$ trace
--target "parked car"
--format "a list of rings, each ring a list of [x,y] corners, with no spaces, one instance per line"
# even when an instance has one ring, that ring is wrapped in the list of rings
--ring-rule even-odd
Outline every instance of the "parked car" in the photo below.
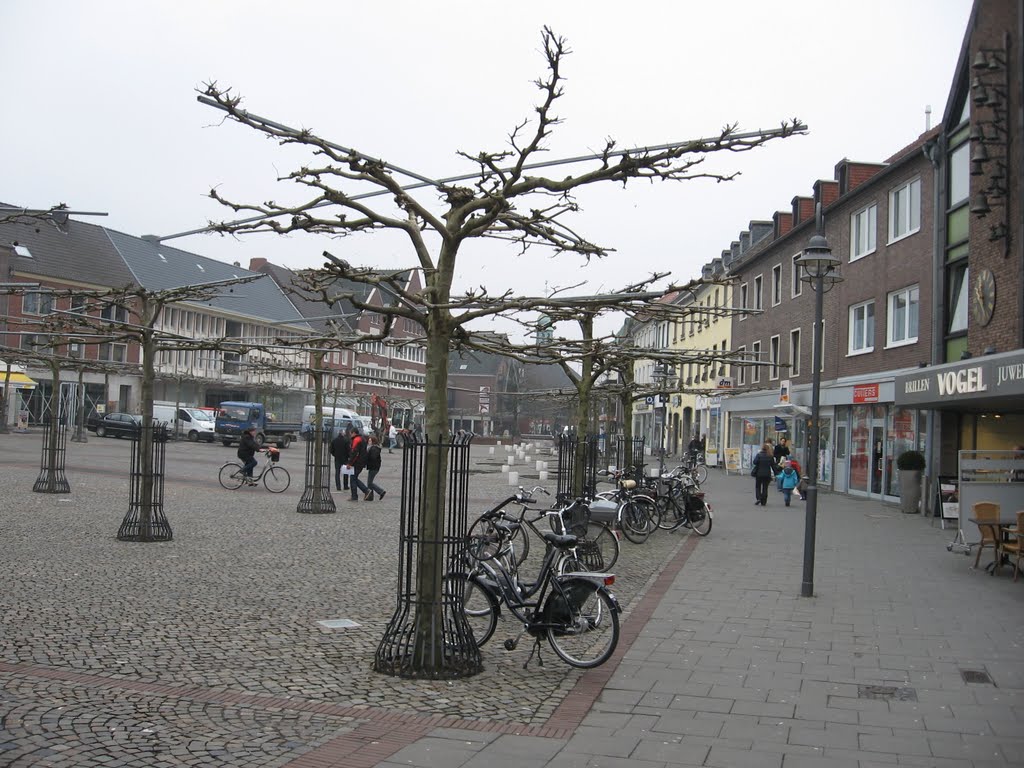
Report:
[[[105,414],[92,414],[89,418],[86,425],[88,430],[96,433],[98,437],[112,436],[119,437],[138,435],[141,425],[141,417],[133,414],[114,412]]]
[[[194,442],[201,440],[213,443],[215,436],[215,417],[208,412],[191,406],[185,407],[176,407],[172,405],[153,403],[153,415],[155,420],[167,424],[169,430],[173,431],[176,424],[179,437],[186,437],[189,441]]]

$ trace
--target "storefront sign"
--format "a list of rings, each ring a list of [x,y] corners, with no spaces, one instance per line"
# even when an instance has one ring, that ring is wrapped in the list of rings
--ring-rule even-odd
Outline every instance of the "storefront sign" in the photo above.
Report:
[[[782,417],[776,416],[775,419],[775,432],[788,432],[788,428],[786,422]]]
[[[1020,398],[1024,393],[1024,354],[1017,352],[990,356],[983,359],[973,359],[961,363],[944,365],[897,377],[895,384],[895,401],[897,405],[917,406],[930,405],[941,407],[959,400],[986,399],[1002,397]]]
[[[790,396],[791,386],[789,380],[783,380],[780,385],[779,400],[779,404],[786,404],[790,403]]]
[[[853,389],[853,403],[872,403],[879,402],[879,384],[873,383],[874,384],[855,385]]]
[[[719,377],[716,381],[716,389],[723,390],[731,390],[734,388],[733,379],[730,377]]]

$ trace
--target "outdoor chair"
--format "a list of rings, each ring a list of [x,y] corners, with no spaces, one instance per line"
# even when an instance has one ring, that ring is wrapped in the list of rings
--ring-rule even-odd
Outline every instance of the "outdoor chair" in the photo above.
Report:
[[[972,516],[979,528],[981,535],[981,540],[978,545],[978,550],[974,567],[978,567],[982,551],[990,546],[994,552],[993,566],[998,563],[1000,546],[998,529],[1001,509],[999,503],[989,502],[976,502],[971,506]]]
[[[1014,566],[1014,582],[1016,582],[1021,569],[1022,552],[1024,541],[1024,510],[1017,510],[1016,515],[1016,526],[1004,529],[1008,538],[999,544],[1001,551],[1006,560],[1012,562]]]

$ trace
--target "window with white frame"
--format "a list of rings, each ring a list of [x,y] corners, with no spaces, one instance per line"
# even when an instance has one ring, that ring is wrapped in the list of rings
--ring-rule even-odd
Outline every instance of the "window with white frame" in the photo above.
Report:
[[[754,309],[760,310],[763,309],[763,276],[758,275],[754,280]]]
[[[801,329],[797,328],[790,331],[789,360],[790,364],[789,377],[794,378],[800,376],[801,344]]]
[[[921,184],[920,179],[915,179],[891,191],[889,197],[889,243],[895,241],[915,233],[920,230],[920,196]]]
[[[22,298],[22,306],[23,314],[28,315],[47,315],[52,313],[53,309],[53,298],[52,294],[45,292],[26,292]]]
[[[797,260],[801,257],[802,253],[797,253],[792,258],[792,277],[791,281],[792,285],[792,296],[795,297],[800,296],[802,292],[802,282],[800,278],[802,270]]]
[[[876,245],[877,213],[877,204],[872,204],[851,215],[851,234],[850,257],[851,262],[863,257],[875,251]]]
[[[873,351],[874,331],[874,301],[868,301],[851,306],[849,312],[849,354],[859,354]]]
[[[919,287],[915,285],[889,294],[888,301],[887,326],[887,346],[897,346],[916,342],[918,338],[919,322]]]
[[[127,345],[119,343],[104,343],[99,345],[98,352],[98,360],[111,362],[124,363],[127,361]]]
[[[770,337],[770,347],[769,351],[770,359],[770,380],[777,380],[779,376],[780,337],[777,335]]]
[[[752,343],[752,357],[754,364],[751,379],[752,383],[760,383],[760,361],[761,343],[758,341]]]
[[[742,386],[746,384],[746,368],[744,364],[743,365],[746,351],[746,346],[740,346],[737,350],[739,364],[735,366],[735,375],[737,386]]]
[[[782,300],[782,280],[782,264],[776,264],[772,270],[772,305],[775,306],[780,304]]]
[[[744,283],[740,288],[740,300],[739,307],[744,310],[748,308],[748,284]],[[741,314],[738,319],[742,321],[746,319],[746,314]]]

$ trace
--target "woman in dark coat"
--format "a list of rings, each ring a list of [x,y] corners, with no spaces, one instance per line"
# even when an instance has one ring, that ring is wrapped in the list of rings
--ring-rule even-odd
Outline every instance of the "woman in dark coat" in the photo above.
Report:
[[[760,451],[754,458],[750,475],[755,478],[755,505],[766,506],[768,488],[775,474],[782,470],[775,460],[770,444],[765,443]]]

